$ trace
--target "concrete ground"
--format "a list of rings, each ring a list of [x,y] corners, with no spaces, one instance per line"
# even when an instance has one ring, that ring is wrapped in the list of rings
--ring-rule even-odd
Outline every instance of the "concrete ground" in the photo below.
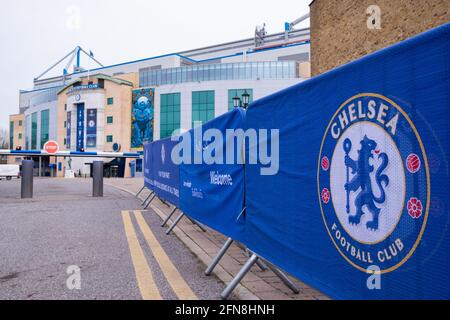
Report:
[[[208,277],[202,275],[206,266],[175,236],[166,236],[160,225],[162,219],[152,210],[141,212],[140,201],[127,192],[105,185],[104,198],[92,198],[92,179],[35,179],[33,200],[20,200],[20,180],[0,181],[0,299],[188,299],[218,299],[224,285],[216,276]]]
[[[268,270],[263,271],[255,265],[251,271],[243,279],[240,285],[235,289],[234,294],[237,298],[245,300],[325,300],[330,299],[320,292],[298,280],[292,277],[291,278],[300,290],[300,294],[295,294],[288,288],[283,283],[272,271]],[[184,218],[174,230],[174,234],[183,242],[186,247],[198,257],[204,264],[200,271],[203,272],[226,241],[225,237],[211,229],[207,228],[207,232],[203,232],[196,226],[191,223],[188,219]],[[248,259],[247,253],[234,243],[216,268],[213,273],[227,285],[239,271]],[[135,178],[133,179],[107,179],[106,183],[131,193],[135,194],[143,187],[143,178]],[[150,210],[157,213],[162,220],[170,213],[171,209],[158,200],[154,200],[150,206]],[[148,196],[149,191],[145,190],[140,197],[144,199]],[[225,285],[220,289],[221,290],[225,289]],[[177,215],[174,215],[173,221]]]

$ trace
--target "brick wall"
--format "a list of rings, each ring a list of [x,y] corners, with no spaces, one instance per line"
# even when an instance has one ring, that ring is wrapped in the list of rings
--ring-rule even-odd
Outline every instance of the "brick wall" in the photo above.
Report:
[[[450,0],[315,0],[310,6],[311,18],[311,68],[314,76],[370,53],[405,39],[434,27],[450,22]],[[370,16],[366,11],[370,5],[377,5],[380,9],[381,29],[368,29],[367,22]]]

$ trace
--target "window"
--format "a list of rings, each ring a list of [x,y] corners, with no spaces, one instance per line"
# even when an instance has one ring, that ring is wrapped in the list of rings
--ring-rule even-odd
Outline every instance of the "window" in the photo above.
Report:
[[[107,98],[107,105],[113,105],[114,103],[114,98],[110,97],[112,98]]]
[[[107,139],[107,143],[112,143],[113,141],[113,136],[111,135],[109,135],[105,138],[107,138],[106,141]]]
[[[67,111],[67,104],[65,104],[64,107],[64,111]]]
[[[113,124],[113,116],[108,116],[107,119],[107,124]]]
[[[28,115],[26,117],[26,138],[25,136],[26,144],[26,149],[29,150],[30,148],[30,140],[31,134],[30,130],[31,124],[31,117],[32,116]]]
[[[174,131],[180,129],[180,93],[176,93],[172,94],[163,94],[160,96],[161,100],[160,107],[161,105],[160,137],[162,139],[171,136]]]
[[[67,121],[64,121],[64,128],[67,128]]]
[[[37,116],[37,112],[36,112],[31,115],[31,148],[32,150],[36,150],[37,148],[37,129],[38,125]]]
[[[10,121],[10,149],[13,149],[14,147],[14,122],[12,121]]]
[[[215,118],[215,91],[199,91],[197,92],[192,92],[192,116],[193,128],[195,122],[200,122],[205,123]]]
[[[65,147],[67,144],[67,140],[68,139],[64,138],[64,143]]]
[[[19,124],[17,125],[22,126],[23,123],[22,120],[19,120]]]
[[[18,139],[21,140],[22,138],[22,133],[19,133],[18,135]]]
[[[241,99],[241,103],[243,101],[242,96],[245,92],[246,90],[249,95],[250,95],[249,99],[249,103],[252,103],[253,101],[253,90],[251,89],[232,89],[228,90],[228,109],[229,111],[233,109],[234,107],[233,98],[237,96]]]
[[[41,128],[40,133],[41,131],[41,137],[40,146],[42,149],[44,145],[49,139],[49,110],[44,110],[42,111],[41,112]]]

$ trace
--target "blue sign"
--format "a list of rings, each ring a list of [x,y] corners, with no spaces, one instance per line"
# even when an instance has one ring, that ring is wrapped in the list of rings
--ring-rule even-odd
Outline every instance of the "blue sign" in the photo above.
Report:
[[[66,130],[66,147],[69,151],[71,147],[71,126],[72,128],[71,119],[71,111],[67,112]]]
[[[84,112],[85,108],[84,103],[80,103],[82,104],[77,104],[77,133],[76,135],[77,139],[76,150],[80,151],[85,148],[84,147],[84,137],[85,119]]]
[[[234,135],[227,135],[226,131],[230,129],[235,130],[244,128],[245,120],[245,111],[241,109],[236,109],[201,126],[182,135],[181,139],[188,139],[191,147],[191,155],[197,153],[218,155],[214,164],[206,164],[204,158],[199,164],[189,163],[181,163],[180,168],[180,178],[181,182],[180,197],[181,210],[189,216],[202,223],[236,240],[242,241],[244,232],[244,216],[242,212],[244,205],[244,165],[242,160],[239,164],[238,159],[243,159],[242,150],[242,141]],[[202,136],[208,129],[213,129],[224,137],[219,144],[215,141],[204,141]],[[227,164],[227,152],[231,152],[232,161]],[[202,131],[196,134],[195,130]]]
[[[148,143],[144,144],[144,183],[145,187],[151,190],[153,190],[153,173],[154,169],[153,164],[153,153],[152,148],[153,150],[153,144],[151,143]]]
[[[152,188],[159,197],[169,202],[179,208],[179,188],[180,184],[179,173],[179,166],[174,163],[172,157],[172,150],[177,143],[167,139],[155,141],[152,145],[151,149],[152,153],[153,177],[153,184]]]
[[[87,109],[87,118],[86,139],[86,146],[89,148],[94,148],[96,147],[97,137],[97,109]]]
[[[67,95],[68,94],[79,91],[92,90],[100,89],[99,85],[97,83],[95,84],[91,84],[75,86],[71,88],[67,91]]]
[[[261,165],[247,165],[246,170],[246,200],[247,208],[245,242],[249,248],[276,265],[333,298],[344,299],[450,299],[450,274],[448,270],[450,258],[450,245],[448,193],[450,189],[449,163],[450,145],[449,134],[450,120],[448,113],[450,109],[450,23],[440,27],[253,103],[247,113],[247,128],[256,130],[279,128],[279,170],[277,174],[264,176],[260,174]],[[370,280],[372,273],[379,272],[379,283]],[[257,146],[249,146],[248,152]]]

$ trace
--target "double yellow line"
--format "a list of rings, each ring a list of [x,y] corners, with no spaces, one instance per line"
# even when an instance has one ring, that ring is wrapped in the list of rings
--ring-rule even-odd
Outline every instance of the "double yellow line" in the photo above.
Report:
[[[138,225],[153,255],[169,284],[179,299],[184,300],[197,300],[198,298],[175,267],[144,219],[140,211],[133,211]],[[143,250],[139,243],[137,235],[132,222],[131,216],[129,211],[122,211],[122,217],[128,242],[139,289],[144,300],[161,300],[162,298],[158,288],[154,280],[152,271],[149,266]]]

